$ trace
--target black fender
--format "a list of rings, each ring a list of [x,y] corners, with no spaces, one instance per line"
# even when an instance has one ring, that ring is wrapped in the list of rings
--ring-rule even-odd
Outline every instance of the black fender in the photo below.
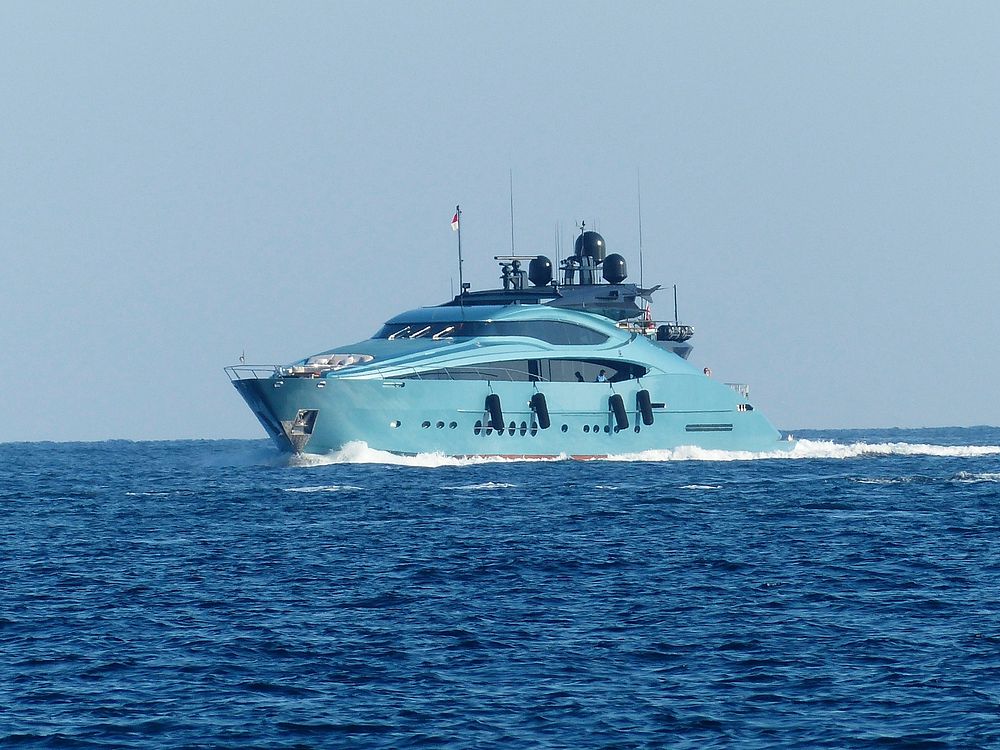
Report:
[[[609,408],[613,411],[617,427],[620,431],[628,428],[629,422],[623,399],[621,395],[616,393],[609,397]]]
[[[641,415],[642,421],[644,425],[648,426],[652,425],[654,420],[649,390],[644,389],[637,392],[636,397],[637,407]]]
[[[500,398],[497,394],[489,394],[485,400],[485,410],[489,413],[492,426],[497,431],[502,434],[505,428]]]
[[[530,405],[535,414],[538,425],[541,429],[549,429],[551,422],[544,393],[537,392],[531,397]]]

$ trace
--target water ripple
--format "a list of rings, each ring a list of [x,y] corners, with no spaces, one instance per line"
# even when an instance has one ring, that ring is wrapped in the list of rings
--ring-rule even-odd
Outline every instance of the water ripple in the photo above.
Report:
[[[0,532],[0,686],[0,745],[15,747],[326,747],[607,747],[962,748],[998,746],[1000,575],[1000,471],[995,450],[1000,430],[849,435],[841,442],[813,435],[812,455],[786,461],[736,460],[600,462],[345,462],[346,457],[291,467],[254,443],[202,442],[0,446],[0,493],[6,516]]]

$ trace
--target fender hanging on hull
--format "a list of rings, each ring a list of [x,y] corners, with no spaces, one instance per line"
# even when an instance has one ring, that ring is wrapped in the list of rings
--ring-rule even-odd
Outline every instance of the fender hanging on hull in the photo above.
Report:
[[[485,409],[489,414],[493,429],[503,432],[504,428],[504,422],[500,398],[497,394],[490,394],[486,397],[485,404]]]
[[[537,391],[532,397],[530,403],[531,407],[535,414],[538,425],[541,429],[548,429],[551,423],[545,395]]]

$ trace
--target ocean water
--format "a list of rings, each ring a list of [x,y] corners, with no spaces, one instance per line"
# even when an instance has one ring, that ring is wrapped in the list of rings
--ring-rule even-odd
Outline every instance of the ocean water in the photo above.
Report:
[[[411,748],[967,748],[1000,746],[1000,428],[810,432],[789,458],[680,452],[593,462],[456,461],[433,456],[397,460],[356,445],[329,457],[289,463],[260,440],[0,445],[0,746],[51,748]]]

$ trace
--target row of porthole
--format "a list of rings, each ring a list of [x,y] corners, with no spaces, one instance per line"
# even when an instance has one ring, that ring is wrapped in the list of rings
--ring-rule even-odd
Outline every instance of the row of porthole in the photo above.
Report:
[[[474,433],[477,435],[483,434],[490,435],[495,432],[499,435],[503,435],[505,431],[510,435],[514,435],[518,430],[522,436],[526,435],[529,430],[529,428],[526,422],[521,422],[520,429],[513,420],[507,428],[503,428],[499,430],[494,430],[491,422],[487,422],[484,427],[482,420],[477,420],[474,426]],[[587,424],[583,426],[583,432],[588,433],[599,433],[602,428],[598,425],[592,425]],[[612,432],[617,433],[621,431],[619,427],[604,426],[603,431],[609,434]],[[536,423],[532,422],[530,429],[530,434],[534,437],[538,431],[538,427]],[[569,425],[563,424],[560,429],[565,434],[569,429]],[[637,433],[640,432],[640,425],[636,425],[633,430]]]
[[[526,435],[529,431],[532,436],[536,435],[539,427],[533,421],[530,426],[525,422],[521,422],[519,427],[513,420],[506,429],[495,430],[489,421],[484,427],[482,420],[477,420],[474,426],[475,435],[483,434],[490,435],[496,432],[500,436],[506,431],[510,436],[519,431],[522,436]],[[598,425],[584,424],[583,433],[599,433],[602,428]],[[603,431],[607,433],[620,431],[619,427],[604,426]],[[394,420],[389,423],[391,428],[399,428],[403,423],[399,420]],[[431,429],[432,423],[426,420],[420,425],[424,429]],[[443,429],[446,424],[442,421],[438,421],[433,425],[438,429]],[[457,429],[458,425],[454,420],[447,424],[449,429]],[[560,429],[564,433],[568,432],[569,428],[568,424],[563,424]],[[640,426],[636,425],[634,429],[635,433],[640,433]]]
[[[533,420],[529,428],[528,422],[522,421],[519,428],[516,422],[511,421],[507,428],[494,429],[492,422],[488,422],[484,425],[481,420],[477,420],[474,426],[474,434],[478,435],[483,434],[490,435],[495,432],[501,436],[506,430],[508,434],[513,435],[519,431],[522,436],[526,435],[530,431],[531,436],[537,435],[538,429],[538,425]]]

